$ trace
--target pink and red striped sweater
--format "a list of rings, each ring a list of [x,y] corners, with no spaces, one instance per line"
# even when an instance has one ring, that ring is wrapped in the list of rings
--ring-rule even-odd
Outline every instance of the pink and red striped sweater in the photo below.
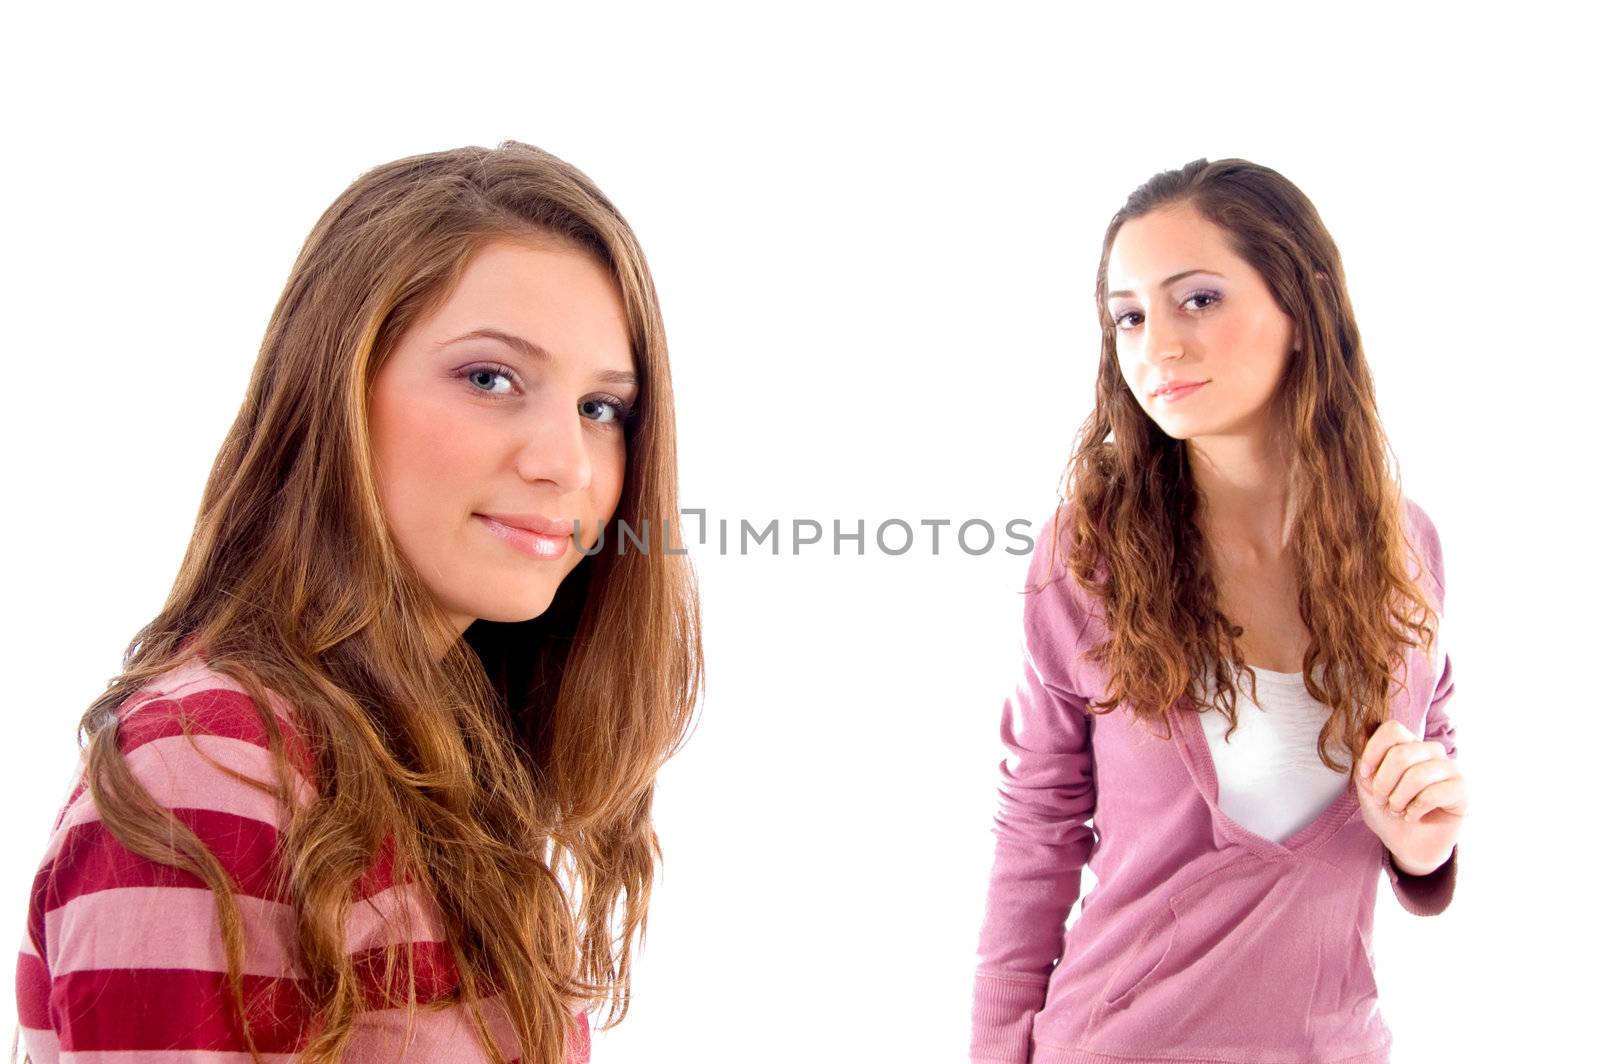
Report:
[[[59,815],[35,880],[17,966],[16,985],[21,1044],[33,1064],[244,1064],[251,1059],[232,1008],[216,904],[203,879],[129,852],[105,829],[81,777]],[[293,912],[277,881],[275,844],[288,812],[276,797],[229,775],[224,768],[264,781],[277,778],[266,735],[248,694],[229,677],[196,660],[174,669],[123,703],[119,745],[134,776],[203,841],[233,877],[245,938],[243,986],[258,1050],[266,1061],[289,1062],[308,1039],[310,1020],[291,955]],[[420,1005],[443,998],[458,985],[436,904],[406,883],[393,883],[388,857],[381,855],[356,886],[346,935],[366,1000],[381,1006],[360,1015],[347,1061],[486,1061],[464,1005],[418,1010],[407,1041],[403,991],[384,979],[385,960],[396,947],[412,950]],[[517,1041],[497,998],[486,998],[482,1012],[505,1058],[516,1061]],[[312,763],[283,704],[275,704],[291,761],[305,771]],[[568,1064],[590,1060],[587,1015],[577,1011],[569,1041]],[[308,770],[290,782],[302,799],[312,794]]]

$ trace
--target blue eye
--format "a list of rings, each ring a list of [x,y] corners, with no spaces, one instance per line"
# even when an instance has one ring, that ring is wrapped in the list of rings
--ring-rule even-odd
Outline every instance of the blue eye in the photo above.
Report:
[[[473,378],[482,377],[492,378],[500,377],[513,382],[515,378],[514,372],[501,364],[470,368],[458,376],[470,382]],[[508,397],[508,393],[502,392],[488,391],[469,384],[470,388],[482,395],[497,399]]]
[[[602,424],[620,424],[634,414],[634,409],[619,398],[609,395],[584,399],[579,405],[581,415]]]
[[[603,425],[618,425],[635,415],[635,408],[618,397],[606,393],[582,399],[578,405],[580,416]],[[489,390],[478,386],[477,379],[490,381],[498,377],[516,385],[516,372],[504,365],[493,364],[482,366],[470,367],[457,375],[460,379],[467,380],[469,389],[476,394],[497,401],[513,398],[514,392]]]

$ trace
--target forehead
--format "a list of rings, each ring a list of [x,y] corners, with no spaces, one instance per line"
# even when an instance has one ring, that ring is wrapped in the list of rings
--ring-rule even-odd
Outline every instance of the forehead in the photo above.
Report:
[[[1107,261],[1108,289],[1132,289],[1155,286],[1172,273],[1186,269],[1201,268],[1217,270],[1239,262],[1225,231],[1187,204],[1159,209],[1124,223],[1114,239]]]
[[[597,360],[631,362],[627,317],[620,287],[608,269],[590,251],[556,238],[497,239],[472,252],[456,285],[440,309],[433,324],[434,332],[460,332],[487,325],[525,336],[557,353]]]
[[[531,237],[494,239],[469,254],[451,299],[504,300],[544,299],[564,294],[588,299],[612,297],[620,304],[621,292],[610,273],[592,253],[573,243],[558,239]]]

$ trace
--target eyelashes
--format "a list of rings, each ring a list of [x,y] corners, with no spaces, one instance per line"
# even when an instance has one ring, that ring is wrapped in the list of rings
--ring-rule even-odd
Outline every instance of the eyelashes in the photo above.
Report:
[[[612,412],[610,418],[590,418],[604,424],[619,424],[631,416],[633,412],[631,408],[624,405],[621,400],[614,397],[591,397],[581,401],[579,405],[580,412],[598,407],[603,408],[609,408]]]
[[[1179,305],[1185,307],[1198,300],[1206,300],[1205,304],[1191,308],[1197,311],[1207,310],[1221,301],[1222,295],[1214,290],[1202,290],[1191,292]],[[1143,316],[1138,310],[1128,310],[1112,318],[1113,327],[1121,332],[1136,326],[1126,324],[1127,319],[1137,317],[1142,321]]]
[[[604,425],[620,425],[637,414],[635,406],[614,395],[607,393],[600,393],[595,395],[587,396],[579,403],[579,411],[585,418]],[[458,379],[465,381],[469,390],[475,394],[497,402],[516,397],[513,393],[489,391],[472,384],[473,378],[486,377],[501,377],[514,384],[516,380],[515,370],[500,364],[487,364],[470,367],[457,374]],[[611,416],[603,416],[608,408]],[[597,413],[602,416],[592,416]]]
[[[505,393],[492,392],[470,386],[471,378],[482,376],[499,376],[512,381],[515,375],[511,370],[506,367],[498,365],[472,367],[458,374],[458,379],[469,381],[469,389],[491,398],[505,398]]]

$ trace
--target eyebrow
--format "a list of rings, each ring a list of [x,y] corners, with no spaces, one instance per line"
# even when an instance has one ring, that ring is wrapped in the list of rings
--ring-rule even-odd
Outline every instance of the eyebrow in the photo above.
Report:
[[[1159,287],[1164,288],[1184,278],[1197,273],[1210,273],[1220,277],[1226,276],[1218,271],[1204,268],[1194,268],[1177,273],[1163,280]],[[1120,290],[1107,293],[1107,298],[1128,297],[1133,297],[1134,293],[1127,290]]]
[[[436,346],[436,350],[470,339],[481,338],[496,340],[514,349],[531,362],[546,362],[552,360],[552,354],[541,345],[526,338],[491,327],[481,327],[450,340],[443,341]],[[636,386],[638,382],[636,374],[630,371],[602,370],[595,375],[601,382],[621,386],[627,385]]]

